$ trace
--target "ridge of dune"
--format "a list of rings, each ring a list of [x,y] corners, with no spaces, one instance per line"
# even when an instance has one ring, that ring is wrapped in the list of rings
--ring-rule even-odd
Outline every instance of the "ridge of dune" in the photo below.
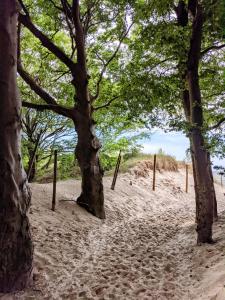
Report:
[[[195,210],[193,182],[190,176],[190,186],[188,195],[184,192],[185,180],[185,172],[182,168],[176,172],[157,171],[155,192],[151,190],[152,176],[152,171],[148,171],[148,176],[140,177],[131,172],[119,175],[114,192],[110,188],[112,178],[106,177],[104,181],[105,193],[106,220],[99,220],[89,214],[73,201],[64,201],[75,199],[79,195],[80,189],[78,181],[72,180],[57,183],[57,201],[56,212],[50,211],[52,190],[52,184],[32,184],[33,199],[30,213],[30,217],[35,247],[35,285],[26,291],[11,295],[2,295],[2,299],[38,299],[104,300],[110,299],[123,300],[144,299],[157,300],[220,300],[225,299],[224,285],[225,281],[224,255],[225,239],[225,202],[224,189],[215,183],[220,215],[219,221],[214,225],[214,236],[218,243],[211,245],[196,246],[196,239],[194,219]]]

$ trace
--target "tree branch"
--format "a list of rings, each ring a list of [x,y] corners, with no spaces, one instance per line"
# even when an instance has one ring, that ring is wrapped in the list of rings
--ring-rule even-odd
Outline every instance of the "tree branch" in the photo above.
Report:
[[[105,104],[100,106],[96,107],[93,108],[93,111],[95,111],[105,108],[109,107],[112,102],[119,98],[119,96],[116,96],[113,98]]]
[[[225,44],[220,44],[222,45],[213,45],[207,48],[202,51],[201,52],[201,57],[208,53],[209,51],[214,50],[219,50],[225,47]]]
[[[86,69],[86,57],[84,49],[85,49],[85,42],[83,28],[80,19],[80,15],[79,0],[73,0],[72,9],[73,23],[74,21],[75,31],[76,33],[75,38],[77,50],[77,61],[80,66]]]
[[[54,1],[53,0],[49,0],[49,2],[51,2],[55,8],[62,12],[63,12],[63,11],[62,7],[56,5]]]
[[[133,23],[132,22],[126,31],[122,36],[119,41],[119,43],[116,49],[107,62],[105,62],[100,74],[99,78],[96,85],[96,94],[92,97],[92,101],[96,100],[98,98],[100,91],[100,85],[103,78],[103,76],[108,66],[111,62],[116,56],[118,52],[119,51],[123,41],[128,34],[130,30],[133,25]]]
[[[73,21],[71,8],[67,0],[61,0],[61,5],[62,3],[63,10],[62,10],[65,16],[65,20],[69,29],[69,32],[71,40],[71,45],[72,51],[70,57],[70,59],[73,59],[74,54],[76,49],[76,45],[74,44],[75,40],[75,36],[73,23],[72,23]]]
[[[24,4],[22,0],[18,0],[19,3],[22,9],[27,16],[29,16],[29,12],[25,5]]]
[[[217,129],[219,127],[225,122],[225,117],[223,118],[219,121],[218,122],[218,123],[210,127],[209,126],[209,130]]]
[[[22,106],[28,108],[34,109],[38,111],[50,110],[52,111],[54,106],[52,105],[50,105],[46,104],[46,105],[30,103],[31,102],[22,101]]]
[[[59,105],[53,97],[37,84],[33,78],[23,69],[20,61],[18,59],[18,66],[17,68],[18,72],[22,78],[38,96],[48,104],[49,105],[45,106],[45,109],[50,109],[55,112],[64,116],[71,118],[72,113],[72,109],[70,108],[66,108],[62,106]],[[40,110],[40,106],[39,104],[39,108]]]
[[[24,26],[30,30],[37,39],[39,39],[39,40],[45,48],[46,48],[51,52],[61,61],[70,69],[72,73],[74,73],[76,64],[57,46],[44,34],[33,24],[29,16],[27,15],[25,15],[19,14],[19,20]]]
[[[64,12],[68,17],[71,21],[73,19],[72,16],[72,8],[70,4],[69,4],[67,0],[61,0],[61,3],[63,7]]]

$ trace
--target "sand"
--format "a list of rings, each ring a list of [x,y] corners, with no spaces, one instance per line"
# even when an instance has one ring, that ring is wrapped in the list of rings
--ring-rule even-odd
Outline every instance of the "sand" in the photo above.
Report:
[[[185,171],[181,169],[177,172],[157,172],[156,185],[156,192],[151,191],[152,170],[146,178],[138,177],[133,174],[123,174],[119,176],[115,191],[110,190],[111,178],[105,178],[105,190],[106,220],[98,220],[76,205],[75,201],[64,201],[75,199],[81,190],[79,181],[70,180],[57,183],[57,201],[56,212],[50,211],[52,190],[52,184],[32,184],[33,197],[30,217],[35,247],[35,282],[34,286],[22,292],[12,295],[0,295],[0,299],[41,299],[101,300],[105,299],[126,300],[189,300],[225,300],[225,260],[224,256],[225,242],[225,189],[216,184],[216,190],[220,215],[219,221],[214,225],[214,236],[217,243],[212,245],[196,246],[196,237],[194,220],[195,210],[193,182],[190,177],[189,194],[184,193],[185,179]]]

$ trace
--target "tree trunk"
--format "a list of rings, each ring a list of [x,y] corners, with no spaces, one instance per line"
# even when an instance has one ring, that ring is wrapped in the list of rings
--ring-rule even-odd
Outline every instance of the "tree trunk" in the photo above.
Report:
[[[217,204],[215,191],[213,181],[212,169],[211,165],[210,156],[209,152],[205,148],[205,144],[204,137],[199,128],[198,129],[197,138],[194,138],[195,134],[194,134],[193,130],[190,130],[188,136],[190,140],[191,156],[192,160],[193,172],[194,184],[196,203],[196,224],[203,223],[200,220],[207,210],[202,206],[201,202],[209,202],[209,206],[208,209],[212,211],[214,216],[214,219],[217,220]],[[183,90],[183,104],[186,118],[189,125],[191,121],[191,116],[189,94],[188,90]],[[201,191],[205,189],[206,185],[210,192],[206,191],[205,196],[202,197],[202,193]],[[199,176],[203,179],[205,177],[206,183],[199,182]],[[212,218],[210,214],[209,219],[209,228],[211,226]],[[202,116],[202,110],[198,111],[198,116]],[[209,238],[209,242],[211,242],[213,238]],[[203,153],[204,159],[200,158]],[[197,225],[197,230],[198,232],[199,225]],[[211,205],[213,205],[213,209],[210,208]],[[208,218],[206,214],[204,218]],[[200,225],[200,227],[203,226],[204,228],[204,225]],[[202,172],[203,175],[199,175]],[[210,199],[204,199],[208,197]]]
[[[31,281],[33,253],[33,249],[27,214],[27,210],[30,203],[31,195],[28,187],[24,170],[23,171],[20,149],[21,123],[20,117],[21,109],[21,103],[18,94],[16,83],[17,57],[17,11],[18,9],[16,0],[1,0],[0,5],[0,102],[0,199],[0,292],[9,292],[24,289]]]
[[[89,76],[87,71],[85,45],[85,37],[82,24],[80,18],[80,9],[78,0],[73,0],[72,9],[72,14],[76,33],[75,38],[77,50],[77,62],[73,72],[73,84],[76,92],[75,101],[76,104],[74,110],[74,122],[78,138],[77,146],[75,151],[81,171],[82,181],[82,191],[80,196],[77,200],[78,204],[84,207],[91,213],[97,217],[103,219],[105,218],[104,204],[103,183],[102,184],[103,171],[100,165],[98,153],[101,146],[99,141],[95,133],[95,123],[92,117],[93,108],[92,103],[93,100],[90,94],[88,87]]]
[[[193,173],[194,185],[195,195],[196,209],[195,222],[197,223],[198,207],[199,200],[198,199],[198,194],[197,181],[196,172],[196,168],[194,164],[195,163],[192,147],[191,148],[191,152],[192,152],[191,156],[192,160]]]
[[[196,201],[196,213],[197,231],[198,235],[197,242],[200,243],[212,243],[212,228],[213,218],[214,194],[214,188],[210,172],[211,165],[209,164],[208,157],[208,153],[205,147],[204,143],[204,139],[202,135],[201,130],[194,128],[190,134],[191,146],[193,153],[193,159],[194,171],[195,175],[194,177],[195,181]]]
[[[102,183],[103,171],[101,167],[98,155],[99,150],[101,146],[100,143],[95,134],[94,127],[94,122],[91,117],[91,115],[85,115],[77,112],[76,116],[75,125],[78,136],[78,141],[75,152],[81,172],[82,180],[82,190],[81,194],[77,200],[77,203],[83,207],[88,211],[97,217],[103,219],[105,218],[104,203],[103,185]]]
[[[191,126],[189,138],[190,137],[191,148],[193,155],[193,163],[195,171],[196,189],[196,208],[197,217],[196,215],[197,225],[197,243],[212,243],[212,237],[213,212],[214,200],[214,188],[210,170],[211,166],[209,163],[209,155],[206,146],[203,133],[204,118],[202,108],[201,95],[198,72],[200,56],[203,24],[203,13],[201,5],[197,3],[196,10],[196,14],[192,26],[192,35],[190,41],[190,49],[188,55],[186,79],[188,84],[190,107],[190,122]]]
[[[210,173],[211,179],[213,183],[213,192],[214,196],[213,211],[214,221],[218,221],[218,217],[217,202],[215,190],[214,183],[214,179],[212,169],[212,165],[209,151],[208,153],[208,163],[210,166]]]
[[[34,179],[36,174],[36,160],[37,162],[36,156],[36,154],[34,158],[33,159],[34,153],[33,149],[28,149],[29,159],[28,164],[28,168],[27,172],[29,172],[30,168],[31,168],[31,169],[28,180],[29,182],[33,182]],[[32,167],[31,165],[32,163]]]
[[[217,202],[215,190],[214,185],[214,181],[213,177],[212,166],[210,157],[210,153],[208,152],[207,151],[208,158],[208,162],[209,170],[211,178],[212,184],[211,182],[212,187],[214,200],[213,203],[213,215],[214,221],[217,221],[218,219]],[[191,152],[192,161],[193,171],[194,184],[196,199],[196,223],[197,223],[198,205],[199,201],[198,200],[198,193],[197,182],[196,172],[194,164],[194,159],[193,150],[191,150],[192,154]],[[191,147],[192,149],[194,148],[192,147]]]
[[[187,53],[187,62],[182,56],[179,66],[179,70],[181,75],[183,92],[183,105],[186,118],[189,126],[188,135],[190,140],[190,144],[193,168],[196,202],[197,243],[212,243],[212,229],[213,217],[215,205],[215,192],[212,177],[211,163],[210,163],[208,150],[207,150],[203,131],[204,119],[202,108],[198,71],[200,58],[202,36],[203,22],[204,20],[202,7],[199,1],[194,1],[194,10],[189,12],[192,16],[192,32],[190,40],[190,46]]]

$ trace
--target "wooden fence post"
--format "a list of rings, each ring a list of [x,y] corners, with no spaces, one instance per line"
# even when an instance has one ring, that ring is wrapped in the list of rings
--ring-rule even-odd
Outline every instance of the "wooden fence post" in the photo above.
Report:
[[[188,193],[188,166],[186,163],[186,183],[185,192]]]
[[[113,191],[115,188],[115,186],[118,174],[121,161],[121,149],[118,156],[117,163],[115,169],[112,183],[111,188]]]
[[[52,204],[52,211],[55,211],[56,199],[56,191],[57,175],[57,150],[54,150],[54,168],[53,183],[53,189]]]
[[[153,191],[155,191],[155,187],[156,175],[156,154],[154,155],[153,170],[153,188],[152,186]]]

